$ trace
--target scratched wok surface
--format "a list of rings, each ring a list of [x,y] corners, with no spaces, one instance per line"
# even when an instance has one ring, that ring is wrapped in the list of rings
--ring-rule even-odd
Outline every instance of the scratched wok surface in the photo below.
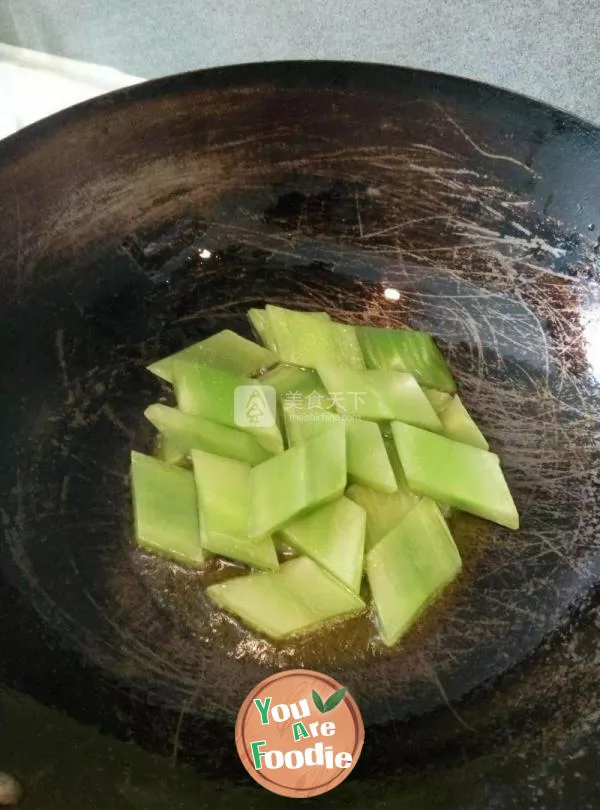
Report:
[[[60,113],[0,145],[0,419],[3,453],[0,468],[0,678],[8,695],[28,696],[46,717],[44,743],[31,750],[24,717],[37,716],[26,702],[5,709],[0,769],[10,766],[28,785],[32,809],[50,794],[84,808],[187,807],[181,785],[198,785],[210,806],[278,806],[278,799],[248,787],[231,742],[235,713],[249,689],[271,671],[300,663],[329,672],[350,688],[365,716],[367,735],[363,758],[350,782],[319,802],[359,804],[358,789],[412,803],[435,797],[442,807],[465,807],[500,800],[519,773],[540,774],[540,757],[560,762],[588,733],[599,704],[597,689],[596,588],[600,571],[599,437],[600,373],[600,134],[592,126],[527,99],[463,80],[389,67],[336,63],[282,63],[212,70],[151,82]],[[517,533],[464,518],[454,527],[465,558],[465,574],[442,603],[392,654],[381,651],[359,623],[326,644],[312,641],[277,648],[208,613],[198,576],[139,554],[132,549],[127,477],[130,448],[149,449],[152,433],[141,417],[146,404],[168,394],[143,368],[157,357],[227,326],[248,335],[244,311],[265,302],[327,310],[344,322],[418,326],[435,334],[447,352],[467,403],[502,460],[523,521]],[[182,775],[145,788],[162,767],[160,758],[135,789],[131,787],[132,750],[141,757],[171,756]],[[74,748],[87,745],[96,751],[83,788]],[[75,722],[69,756],[61,753],[67,719]],[[383,297],[386,286],[401,291],[397,303]],[[469,788],[447,788],[462,773]],[[585,790],[583,777],[569,788],[571,796]],[[130,741],[127,755],[116,740]]]

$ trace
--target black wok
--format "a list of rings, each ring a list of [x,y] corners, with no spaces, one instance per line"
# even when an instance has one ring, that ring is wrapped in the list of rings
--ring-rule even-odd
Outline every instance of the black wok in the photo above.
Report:
[[[25,808],[120,808],[278,807],[290,803],[253,786],[237,760],[231,732],[236,712],[249,689],[271,671],[303,664],[330,673],[352,690],[368,726],[362,760],[346,784],[313,802],[317,807],[593,807],[600,798],[595,774],[596,718],[600,715],[597,587],[600,574],[600,240],[600,132],[590,125],[533,101],[472,82],[396,68],[342,63],[279,63],[212,70],[155,81],[84,104],[29,128],[0,144],[0,425],[2,430],[0,580],[0,768],[17,776],[26,788]],[[226,326],[247,334],[245,309],[266,302],[328,310],[344,321],[417,325],[434,333],[447,352],[466,401],[502,459],[523,520],[518,533],[462,517],[454,528],[465,559],[465,576],[391,655],[373,651],[360,625],[326,651],[313,641],[279,650],[211,624],[197,576],[145,557],[132,549],[127,476],[130,448],[149,449],[153,435],[141,416],[145,404],[169,394],[143,370],[147,362]],[[398,303],[384,297],[386,286],[401,291]]]

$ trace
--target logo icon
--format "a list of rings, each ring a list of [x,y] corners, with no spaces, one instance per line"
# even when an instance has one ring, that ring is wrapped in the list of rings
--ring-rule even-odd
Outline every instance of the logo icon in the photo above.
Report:
[[[326,793],[341,783],[353,769],[360,755],[364,741],[364,726],[358,706],[346,688],[330,677],[314,671],[301,669],[281,672],[264,680],[248,695],[239,712],[236,725],[236,746],[243,765],[255,781],[272,792],[291,798],[307,798]]]
[[[271,427],[275,424],[276,408],[276,392],[274,388],[257,384],[236,387],[234,394],[234,422],[237,426],[245,428],[254,427]]]

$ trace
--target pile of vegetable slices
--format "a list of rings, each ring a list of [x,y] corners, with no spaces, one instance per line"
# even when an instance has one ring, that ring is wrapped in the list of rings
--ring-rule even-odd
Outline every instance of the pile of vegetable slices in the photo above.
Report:
[[[149,370],[173,386],[178,408],[153,403],[144,413],[160,434],[158,457],[132,452],[131,472],[137,544],[188,566],[200,566],[215,555],[249,566],[250,572],[207,587],[208,598],[248,626],[276,641],[365,610],[370,599],[383,643],[393,646],[419,615],[461,570],[461,557],[444,518],[453,507],[517,530],[519,518],[498,460],[457,395],[455,380],[430,334],[415,330],[342,325],[326,315],[269,306],[247,313],[262,346],[226,330],[149,366]]]

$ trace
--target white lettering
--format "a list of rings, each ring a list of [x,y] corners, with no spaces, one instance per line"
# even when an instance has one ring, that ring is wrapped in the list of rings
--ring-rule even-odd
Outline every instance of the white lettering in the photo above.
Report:
[[[301,699],[299,704],[294,703],[290,705],[292,715],[295,720],[299,720],[300,718],[310,716],[310,710],[309,705],[307,699]]]
[[[285,753],[285,764],[287,768],[292,769],[296,769],[301,768],[304,764],[304,757],[301,751],[297,750],[291,750]]]
[[[318,742],[314,747],[310,747],[305,750],[305,762],[307,766],[321,766],[324,764],[323,747],[323,743]]]
[[[275,722],[279,723],[287,721],[290,717],[290,711],[289,707],[285,704],[278,704],[272,708],[271,713],[272,718]]]
[[[352,763],[352,757],[350,753],[346,752],[339,752],[335,757],[335,763],[336,767],[342,769],[346,769],[350,767]]]
[[[269,769],[278,769],[282,767],[284,763],[284,757],[283,753],[279,750],[273,750],[265,753],[264,756],[264,762],[265,766]]]

